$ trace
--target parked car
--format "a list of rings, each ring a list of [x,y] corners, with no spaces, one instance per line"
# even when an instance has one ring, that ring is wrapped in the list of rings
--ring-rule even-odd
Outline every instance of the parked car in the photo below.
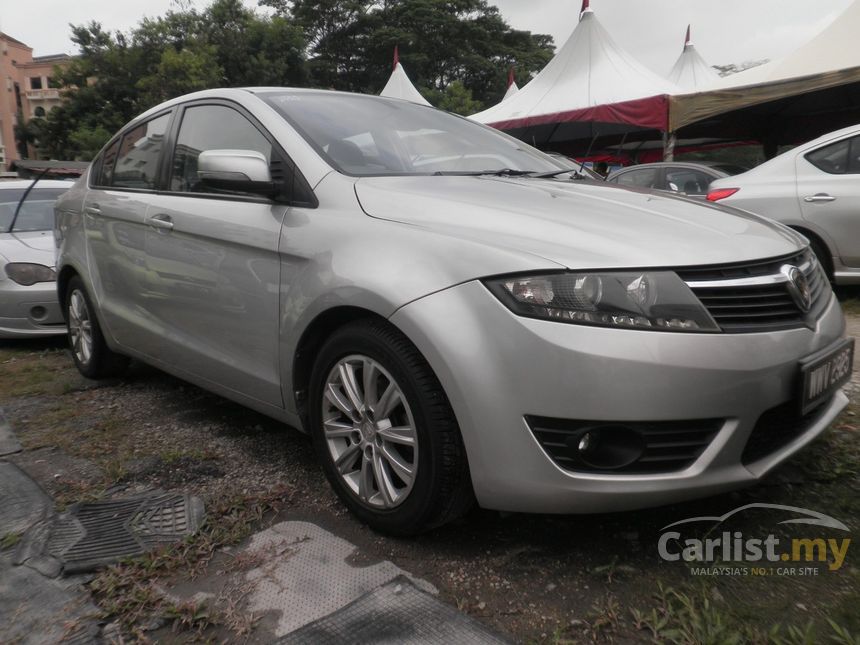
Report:
[[[0,338],[19,338],[66,334],[66,328],[57,297],[55,267],[55,247],[53,238],[54,218],[53,206],[57,198],[71,186],[71,182],[46,180],[39,182],[27,193],[33,181],[12,180],[0,182]]]
[[[860,125],[831,133],[784,153],[746,173],[712,184],[708,199],[744,209],[766,216],[798,230],[809,239],[813,249],[830,277],[837,284],[860,284],[860,172]]]
[[[752,484],[819,435],[843,408],[853,348],[838,304],[804,238],[775,222],[722,207],[566,177],[553,160],[519,141],[466,119],[405,101],[327,91],[261,88],[204,91],[162,103],[125,126],[98,154],[87,175],[57,203],[58,283],[77,367],[88,378],[117,374],[132,356],[310,433],[329,481],[350,510],[377,530],[406,535],[445,523],[477,504],[502,511],[548,513],[619,511],[709,495]]]
[[[734,165],[715,162],[663,162],[638,165],[614,171],[606,181],[624,186],[654,189],[684,194],[692,198],[705,199],[711,182],[742,172],[743,168]]]

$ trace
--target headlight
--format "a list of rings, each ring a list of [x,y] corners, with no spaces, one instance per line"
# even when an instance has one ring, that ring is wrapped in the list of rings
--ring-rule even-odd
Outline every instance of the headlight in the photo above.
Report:
[[[10,263],[5,266],[5,272],[10,279],[19,284],[25,286],[29,286],[41,282],[51,282],[56,280],[56,274],[52,269],[44,265],[29,263]]]
[[[517,315],[569,323],[645,330],[690,332],[719,332],[720,328],[685,283],[672,271],[654,272],[570,273],[539,276],[507,277],[485,281],[486,287]]]

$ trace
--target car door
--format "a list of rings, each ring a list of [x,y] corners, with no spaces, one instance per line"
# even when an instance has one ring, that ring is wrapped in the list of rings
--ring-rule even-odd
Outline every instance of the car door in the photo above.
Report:
[[[148,276],[146,312],[160,339],[145,349],[154,358],[244,395],[272,405],[282,406],[278,351],[280,264],[278,250],[281,224],[290,207],[259,196],[217,193],[202,184],[196,172],[199,154],[208,150],[252,150],[262,153],[270,163],[282,161],[272,138],[246,113],[233,104],[212,102],[186,105],[175,129],[168,190],[154,197],[147,212],[145,242]]]
[[[816,229],[823,232],[835,246],[843,264],[852,267],[860,267],[860,135],[834,142],[798,156],[796,160],[797,186],[797,195],[803,216]]]
[[[83,210],[89,262],[88,272],[92,288],[103,322],[117,342],[128,347],[136,347],[142,335],[148,334],[147,321],[142,317],[139,302],[145,288],[144,218],[152,197],[159,185],[162,154],[172,112],[167,111],[132,127],[116,138],[94,162],[90,177],[90,186],[83,204]]]

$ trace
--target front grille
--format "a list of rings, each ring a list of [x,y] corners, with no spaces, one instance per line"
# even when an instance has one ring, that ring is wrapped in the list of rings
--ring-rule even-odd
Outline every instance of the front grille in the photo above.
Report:
[[[715,419],[651,422],[603,422],[527,416],[526,421],[537,440],[550,457],[559,467],[572,472],[602,472],[624,474],[643,474],[679,471],[691,465],[710,444],[724,423],[724,419]],[[644,440],[644,450],[642,456],[635,462],[619,469],[600,469],[586,464],[579,458],[577,448],[580,440],[587,432],[610,426],[623,426],[639,434]]]
[[[731,333],[744,333],[770,331],[800,327],[809,324],[817,318],[829,300],[830,290],[827,279],[811,251],[807,250],[799,254],[749,263],[720,266],[700,267],[678,270],[678,274],[690,287],[723,331]],[[769,279],[779,279],[783,265],[793,265],[801,269],[808,282],[812,297],[812,309],[804,313],[789,293],[787,281],[769,283]],[[735,284],[740,280],[754,284]]]
[[[742,463],[745,465],[753,463],[773,453],[789,444],[805,432],[815,423],[819,420],[826,411],[828,401],[804,415],[800,415],[797,401],[793,400],[764,412],[755,425],[742,454]]]

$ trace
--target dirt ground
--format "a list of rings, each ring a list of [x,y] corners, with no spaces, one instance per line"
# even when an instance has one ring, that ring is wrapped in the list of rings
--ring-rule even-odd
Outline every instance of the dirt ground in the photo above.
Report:
[[[138,363],[120,380],[96,383],[79,377],[61,339],[37,341],[0,341],[0,403],[25,449],[12,459],[41,483],[60,505],[154,488],[190,491],[203,497],[210,513],[210,542],[151,559],[101,573],[90,585],[106,621],[119,620],[127,637],[145,642],[166,619],[175,627],[167,640],[192,641],[212,637],[211,624],[192,615],[158,616],[158,603],[128,600],[129,576],[145,584],[192,576],[205,569],[213,548],[240,541],[252,531],[285,519],[312,521],[359,546],[356,563],[386,559],[437,586],[445,600],[521,643],[605,642],[716,642],[860,643],[860,557],[855,546],[838,572],[819,566],[817,576],[694,576],[684,563],[667,563],[658,556],[657,543],[662,527],[690,516],[720,515],[745,504],[760,502],[807,508],[838,518],[856,533],[860,530],[860,376],[849,390],[853,403],[827,434],[755,488],[695,502],[632,513],[564,517],[507,515],[477,510],[459,522],[414,539],[393,539],[375,534],[346,513],[329,488],[304,434]],[[738,518],[731,529],[762,535],[773,530],[770,515],[750,513]],[[860,291],[841,291],[853,336],[860,336]],[[255,642],[253,624],[233,630],[237,641]],[[14,542],[14,536],[0,536],[0,548]]]

